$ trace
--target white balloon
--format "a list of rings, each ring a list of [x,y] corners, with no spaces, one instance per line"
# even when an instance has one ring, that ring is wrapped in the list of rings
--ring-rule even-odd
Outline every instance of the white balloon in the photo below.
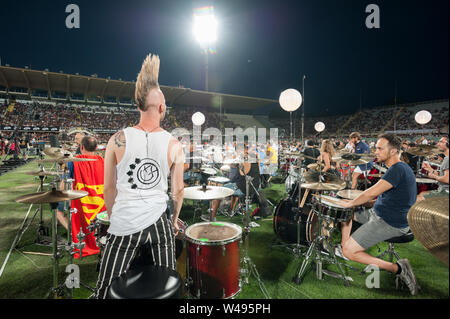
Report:
[[[193,124],[196,125],[200,126],[200,125],[204,124],[205,120],[205,117],[203,113],[199,112],[193,114],[192,119]]]
[[[426,124],[431,121],[432,117],[431,113],[425,110],[423,110],[418,112],[417,112],[415,116],[415,121],[420,124],[422,125]]]
[[[322,132],[325,128],[325,124],[322,122],[317,122],[314,127],[317,132]]]
[[[285,111],[292,112],[298,109],[301,105],[303,101],[303,99],[301,95],[297,90],[293,89],[287,89],[281,93],[279,100],[280,105]]]

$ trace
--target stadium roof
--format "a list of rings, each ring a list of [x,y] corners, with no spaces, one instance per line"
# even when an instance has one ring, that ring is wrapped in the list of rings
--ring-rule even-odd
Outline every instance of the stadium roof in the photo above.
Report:
[[[79,103],[128,106],[134,105],[135,82],[99,78],[95,75],[91,76],[76,75],[43,71],[33,70],[26,68],[17,68],[6,66],[0,66],[0,93],[3,93],[40,99],[46,99]],[[160,86],[166,98],[166,103],[169,107],[178,106],[207,107],[219,108],[228,112],[256,112],[260,109],[277,104],[277,100],[248,97],[194,90],[188,88]]]

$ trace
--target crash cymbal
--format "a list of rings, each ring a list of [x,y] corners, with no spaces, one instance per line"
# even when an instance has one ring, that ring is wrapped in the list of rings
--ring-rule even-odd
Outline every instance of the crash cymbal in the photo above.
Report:
[[[53,189],[52,191],[45,192],[41,192],[37,193],[24,195],[16,198],[15,201],[21,203],[39,204],[46,203],[56,203],[65,201],[72,200],[84,197],[88,195],[88,192],[84,191],[75,191],[73,190],[61,191]]]
[[[199,200],[208,200],[221,199],[232,195],[234,192],[233,190],[228,188],[215,186],[205,186],[207,187],[199,186],[195,186],[193,187],[189,187],[184,189],[184,199]]]
[[[96,161],[97,159],[80,158],[69,156],[61,156],[63,157],[52,158],[50,159],[38,160],[37,163],[56,163],[54,162],[61,164],[71,162],[79,162]]]
[[[206,167],[202,167],[200,170],[202,171],[200,172],[206,175],[216,175],[217,173],[217,171],[215,169]]]
[[[355,190],[347,189],[346,190],[342,190],[337,193],[337,195],[343,198],[352,200],[358,197],[364,191],[359,190]]]
[[[62,148],[47,148],[43,150],[44,154],[45,154],[54,158],[56,158],[66,156],[73,156],[73,154],[69,151]]]
[[[301,184],[301,188],[304,188],[319,191],[338,191],[344,189],[346,185],[344,181],[344,183],[327,183],[318,182],[314,183],[307,183]]]
[[[408,149],[406,152],[412,154],[412,155],[423,156],[428,156],[435,155],[439,153],[439,149],[437,147],[429,145],[418,145]]]
[[[42,177],[47,176],[56,176],[59,174],[55,172],[42,171],[44,170],[40,170],[38,171],[32,171],[24,172],[24,174],[34,176],[38,176]]]
[[[432,254],[449,267],[449,195],[442,195],[444,196],[429,198],[416,203],[410,209],[407,216],[409,225],[416,239]]]
[[[319,171],[309,171],[304,174],[305,181],[308,183],[322,182],[325,183],[332,183],[339,184],[345,182],[342,180],[337,176],[331,173],[327,172],[321,174]]]

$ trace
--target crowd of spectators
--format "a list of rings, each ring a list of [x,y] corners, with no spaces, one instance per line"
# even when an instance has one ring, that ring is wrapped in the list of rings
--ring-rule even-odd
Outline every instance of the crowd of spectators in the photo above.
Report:
[[[448,132],[448,121],[449,109],[448,102],[428,105],[387,107],[360,111],[359,114],[353,114],[324,117],[306,117],[304,123],[304,137],[315,138],[319,135],[314,129],[314,124],[320,121],[324,123],[326,128],[320,137],[329,137],[338,140],[338,132],[340,137],[345,137],[351,132],[356,131],[373,140],[382,129],[398,131],[405,138],[410,138],[412,142],[423,135],[425,139],[432,141],[443,132]],[[105,144],[113,133],[125,127],[136,125],[139,120],[139,111],[135,108],[88,106],[69,105],[58,103],[27,102],[19,101],[7,104],[6,101],[0,105],[0,125],[20,126],[57,127],[60,141],[62,132],[66,132],[74,128],[80,128],[96,133],[101,143]],[[170,132],[177,128],[183,128],[192,131],[192,115],[196,112],[202,112],[205,116],[205,122],[202,126],[203,129],[211,127],[222,129],[227,127],[236,128],[235,124],[222,115],[207,108],[197,107],[175,107],[169,109],[161,127]],[[287,139],[290,135],[290,118],[270,119],[273,126],[279,128],[279,139]],[[432,115],[432,121],[423,127],[415,122],[414,115],[421,109],[428,109]],[[34,132],[27,134],[23,134],[28,142],[35,141],[48,141],[51,133]],[[4,153],[11,145],[12,132],[1,132],[0,151]],[[298,140],[301,135],[301,120],[297,117],[293,126],[293,134]],[[410,132],[401,132],[402,130],[419,131],[415,134]],[[425,129],[434,131],[425,133],[418,130]],[[394,122],[390,120],[401,110]],[[347,124],[341,132],[343,124]]]

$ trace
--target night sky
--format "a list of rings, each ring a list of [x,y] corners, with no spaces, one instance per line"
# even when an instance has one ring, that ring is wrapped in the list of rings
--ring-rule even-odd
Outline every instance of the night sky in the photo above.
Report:
[[[327,0],[269,1],[225,0],[206,2],[183,0],[152,1],[148,0],[108,1],[101,0],[41,1],[15,1],[2,1],[0,16],[1,43],[0,48],[1,63],[17,67],[28,66],[33,69],[87,75],[96,74],[101,77],[134,81],[144,58],[149,52],[159,54],[161,59],[160,84],[170,86],[182,85],[196,90],[204,90],[204,57],[192,34],[192,20],[193,8],[212,2],[219,25],[217,53],[210,57],[209,87],[211,91],[278,100],[279,94],[287,88],[295,88],[302,92],[302,78],[305,73],[305,115],[348,113],[359,109],[361,100],[363,108],[393,104],[396,90],[398,103],[404,103],[438,99],[448,99],[449,75],[449,0],[416,1],[384,0]],[[66,29],[65,22],[67,15],[64,8],[71,3],[77,4],[81,12],[81,29]],[[380,29],[366,29],[366,6],[373,3],[380,7]]]

